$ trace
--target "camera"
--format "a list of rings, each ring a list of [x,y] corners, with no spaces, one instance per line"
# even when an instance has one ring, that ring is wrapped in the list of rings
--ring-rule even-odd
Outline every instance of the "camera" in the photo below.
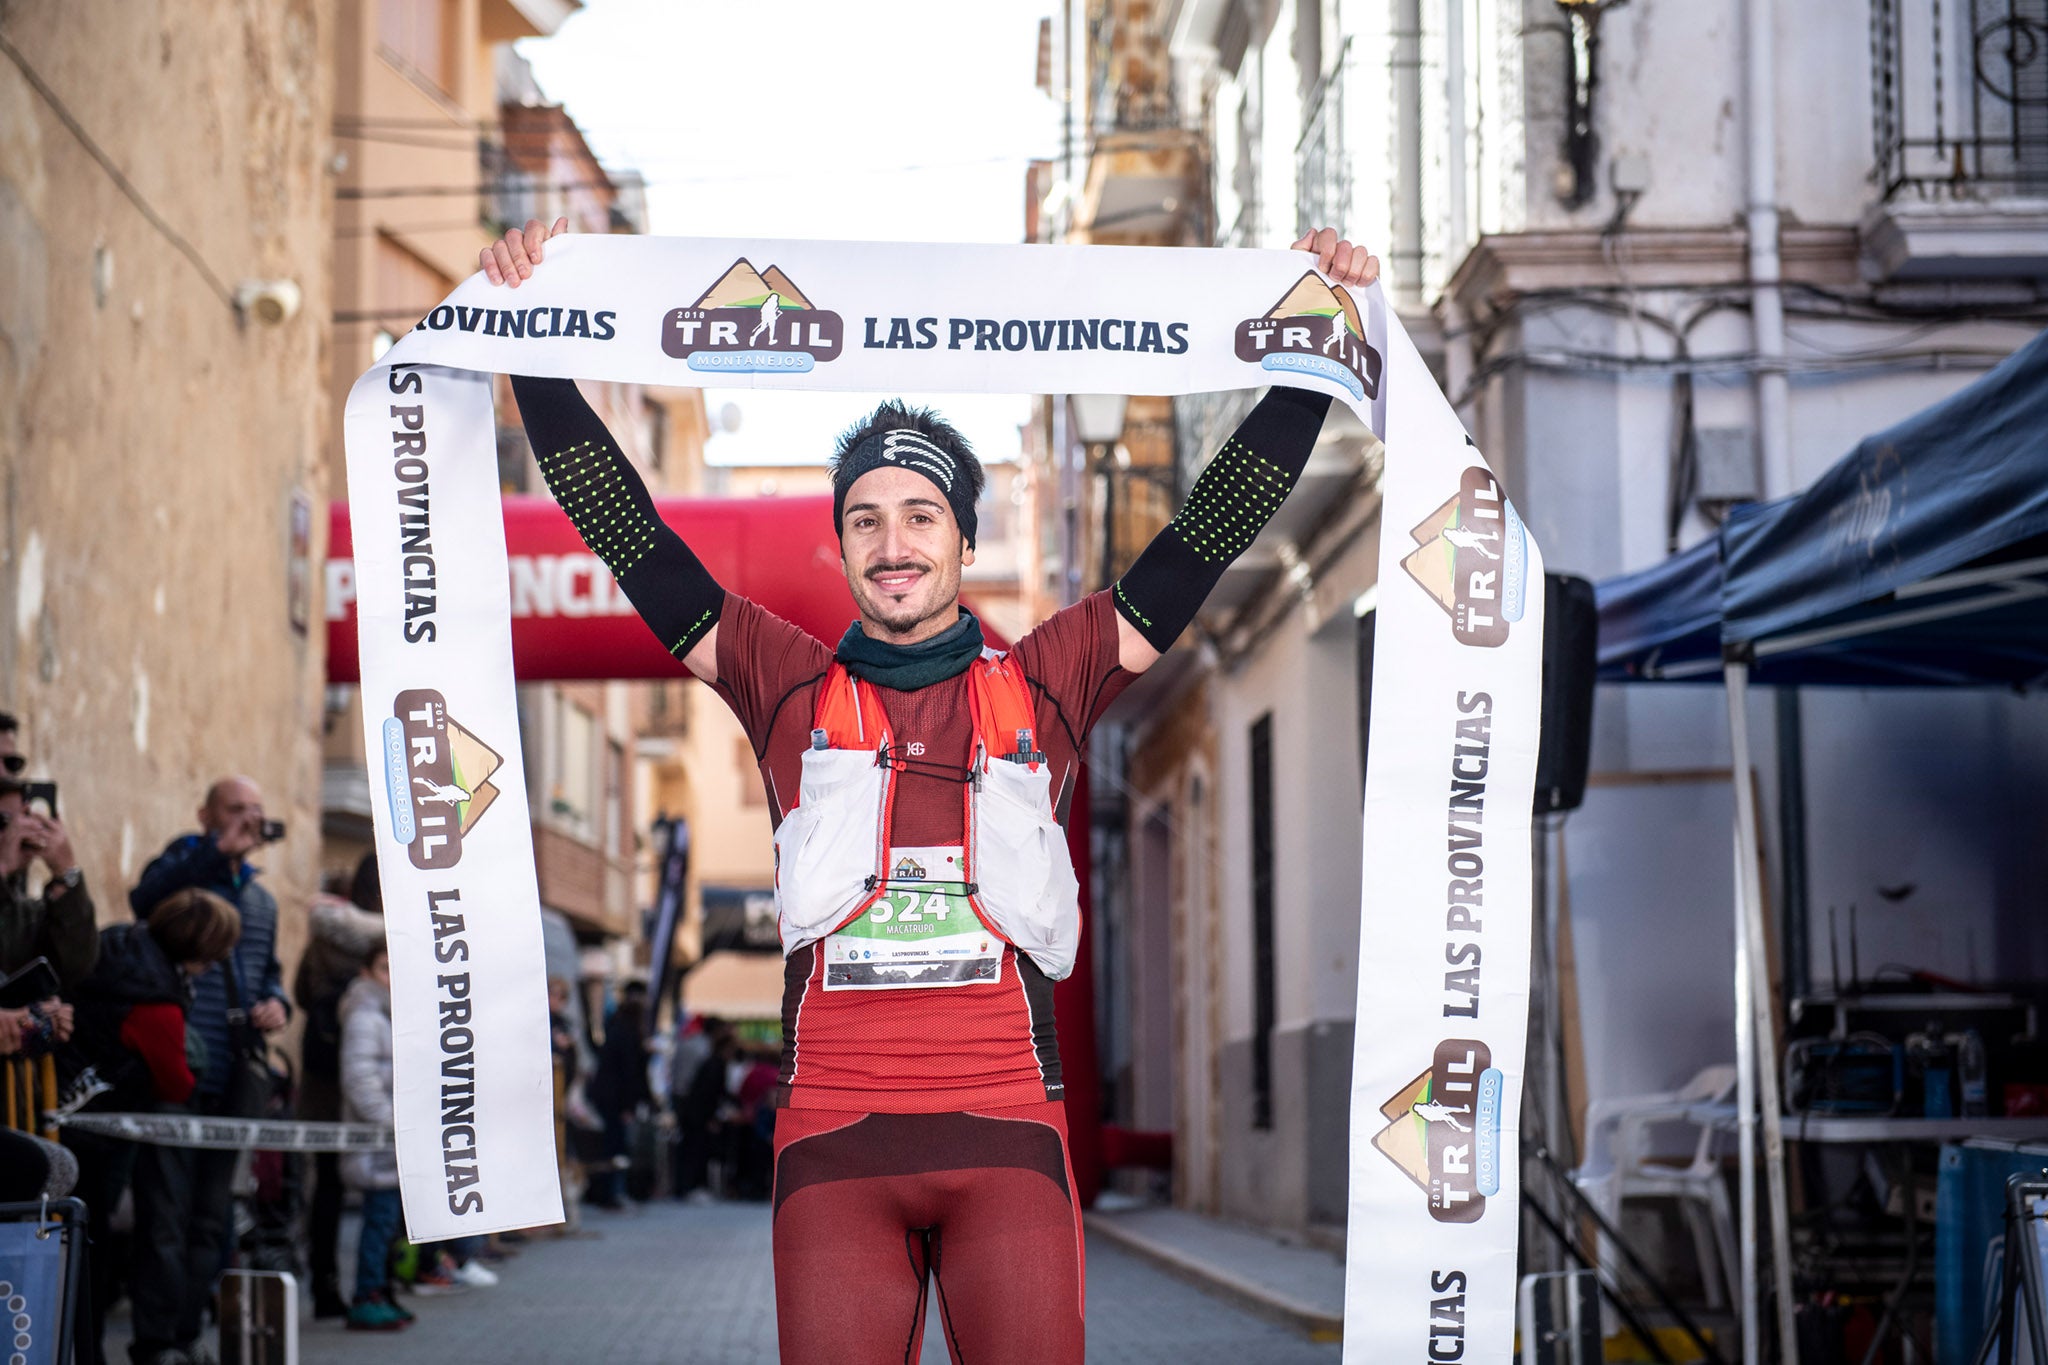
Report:
[[[37,781],[24,784],[23,791],[23,802],[26,809],[34,810],[40,801],[46,814],[53,819],[58,817],[58,793],[57,784],[53,781]]]
[[[275,819],[265,819],[262,823],[260,829],[260,836],[263,842],[272,843],[282,840],[286,833],[286,826],[284,821]]]

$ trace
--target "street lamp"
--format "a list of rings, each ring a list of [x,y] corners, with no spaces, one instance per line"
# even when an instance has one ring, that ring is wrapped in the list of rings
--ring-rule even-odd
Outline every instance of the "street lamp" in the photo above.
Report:
[[[1082,444],[1090,446],[1113,445],[1122,435],[1129,400],[1126,394],[1077,394],[1071,396],[1076,433]]]
[[[1103,518],[1101,567],[1102,586],[1106,586],[1114,569],[1115,528],[1114,515],[1115,476],[1112,467],[1111,453],[1123,433],[1129,396],[1120,394],[1076,394],[1070,396],[1076,437],[1090,452],[1089,466],[1102,478],[1103,497],[1101,510]],[[1076,495],[1069,503],[1071,568],[1077,574],[1080,540],[1078,532],[1079,499]]]

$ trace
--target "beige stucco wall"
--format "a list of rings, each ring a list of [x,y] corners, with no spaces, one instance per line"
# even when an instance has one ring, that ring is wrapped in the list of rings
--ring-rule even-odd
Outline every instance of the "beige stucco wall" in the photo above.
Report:
[[[260,780],[290,836],[261,859],[283,906],[283,951],[296,953],[319,847],[319,725],[323,661],[318,574],[308,575],[305,633],[290,621],[287,581],[293,496],[323,503],[330,214],[327,178],[332,81],[330,7],[315,0],[26,0],[0,4],[6,36],[77,120],[230,291],[245,277],[287,277],[304,292],[298,316],[278,326],[246,323],[139,212],[11,62],[0,57],[0,705],[22,716],[33,773],[53,777],[103,917],[126,916],[124,890],[163,842],[189,827],[208,779],[240,770]],[[307,552],[317,567],[324,552],[325,517],[313,515]]]

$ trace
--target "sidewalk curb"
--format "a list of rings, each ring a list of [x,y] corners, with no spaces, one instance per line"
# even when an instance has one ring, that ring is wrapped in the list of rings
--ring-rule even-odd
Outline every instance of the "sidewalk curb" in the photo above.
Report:
[[[1191,1256],[1122,1225],[1115,1217],[1089,1212],[1083,1215],[1087,1230],[1117,1244],[1121,1248],[1143,1257],[1173,1276],[1226,1299],[1242,1309],[1292,1329],[1317,1342],[1341,1341],[1343,1333],[1343,1318],[1261,1284],[1254,1283],[1202,1259]]]

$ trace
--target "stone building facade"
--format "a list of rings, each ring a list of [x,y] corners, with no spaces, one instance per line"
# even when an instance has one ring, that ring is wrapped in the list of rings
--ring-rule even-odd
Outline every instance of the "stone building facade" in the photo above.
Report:
[[[189,828],[208,781],[235,772],[255,777],[288,837],[260,858],[283,906],[282,950],[295,953],[318,863],[322,646],[318,597],[327,468],[333,25],[331,6],[311,0],[131,4],[102,0],[0,4],[0,705],[21,717],[30,775],[51,778],[104,918],[126,917],[125,890],[163,843]],[[267,322],[265,305],[293,295],[296,311]],[[243,291],[246,281],[283,281],[261,297]]]

